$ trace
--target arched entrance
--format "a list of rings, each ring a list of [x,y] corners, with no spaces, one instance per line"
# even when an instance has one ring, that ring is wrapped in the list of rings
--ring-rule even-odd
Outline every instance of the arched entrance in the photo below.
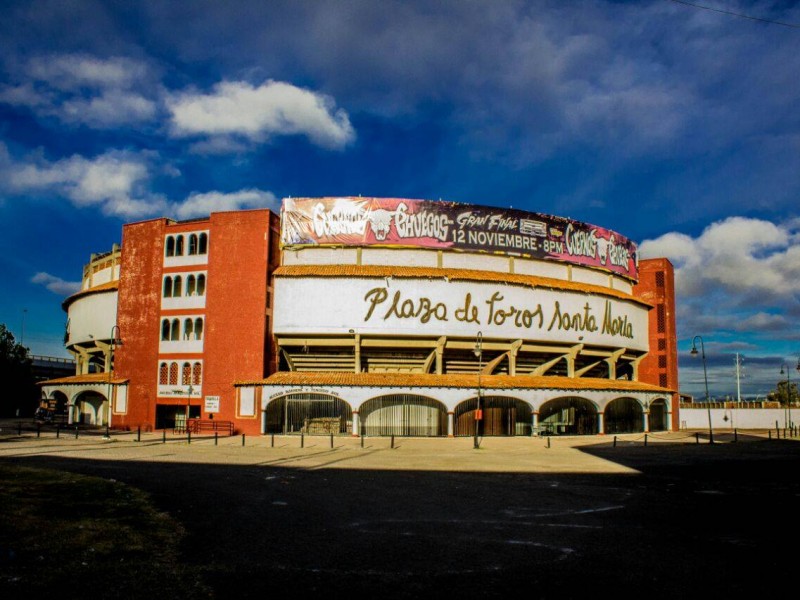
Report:
[[[107,425],[108,405],[107,398],[98,392],[90,391],[84,391],[79,394],[73,399],[72,408],[73,413],[72,418],[72,422],[90,425]]]
[[[441,402],[427,397],[409,394],[394,394],[371,399],[365,402],[359,409],[362,432],[368,436],[383,436],[432,437],[447,435],[447,412],[445,407]]]
[[[597,408],[591,401],[578,397],[566,397],[550,400],[543,404],[539,412],[539,424],[546,433],[561,435],[597,435],[598,429]]]
[[[604,413],[604,418],[605,432],[609,434],[626,433],[636,433],[644,431],[644,415],[643,408],[639,401],[633,398],[617,398],[610,402],[606,407]]]
[[[483,396],[481,400],[482,419],[478,423],[478,436],[530,436],[532,425],[532,411],[530,405],[515,398],[500,396]],[[476,397],[460,403],[454,410],[455,436],[469,436],[475,434],[475,427]]]
[[[649,431],[665,431],[669,430],[667,405],[665,399],[657,399],[650,404],[649,423]]]
[[[265,433],[343,434],[348,432],[352,425],[352,410],[349,404],[340,398],[328,394],[306,393],[293,393],[274,399],[267,405]]]

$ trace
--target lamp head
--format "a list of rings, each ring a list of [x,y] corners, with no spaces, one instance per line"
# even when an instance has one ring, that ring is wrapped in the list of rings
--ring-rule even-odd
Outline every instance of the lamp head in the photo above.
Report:
[[[693,343],[693,346],[690,352],[690,355],[695,356],[698,354],[698,351],[695,345]]]
[[[784,368],[783,364],[781,367],[780,374],[783,375],[785,374]],[[786,372],[788,375],[788,368]]]

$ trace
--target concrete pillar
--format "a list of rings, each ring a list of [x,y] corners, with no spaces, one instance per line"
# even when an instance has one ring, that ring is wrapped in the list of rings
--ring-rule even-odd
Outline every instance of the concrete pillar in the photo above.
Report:
[[[650,430],[649,425],[649,410],[645,411],[644,411],[643,415],[644,419],[644,432],[648,434]]]
[[[354,437],[360,437],[360,420],[358,411],[354,410],[352,414],[352,428],[351,435]]]
[[[598,414],[598,434],[602,434],[601,435],[605,434],[604,425],[604,415],[601,411]]]
[[[536,432],[538,428],[538,419],[539,417],[538,412],[534,411],[532,413],[532,432]]]
[[[452,411],[448,411],[447,416],[447,433],[448,437],[454,437],[454,414]]]

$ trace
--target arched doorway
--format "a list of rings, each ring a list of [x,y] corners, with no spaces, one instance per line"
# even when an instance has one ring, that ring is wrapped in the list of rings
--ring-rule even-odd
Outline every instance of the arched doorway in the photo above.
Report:
[[[541,406],[539,413],[539,424],[546,433],[561,435],[597,435],[598,429],[597,408],[591,401],[578,397],[565,397],[548,401]]]
[[[650,431],[665,431],[669,430],[667,405],[665,399],[657,399],[650,404],[649,423],[649,427]]]
[[[644,415],[643,408],[639,401],[633,398],[617,398],[610,402],[606,407],[604,413],[604,418],[605,432],[610,434],[625,433],[636,433],[644,431]]]
[[[447,435],[447,412],[445,407],[441,402],[427,397],[409,394],[394,394],[375,398],[366,401],[360,408],[359,413],[362,432],[368,436],[381,436],[432,437]]]
[[[72,407],[73,415],[72,422],[90,425],[107,425],[108,405],[107,398],[98,392],[90,391],[85,391],[78,394],[73,400]]]
[[[482,420],[478,422],[478,436],[530,436],[532,427],[532,411],[530,405],[518,399],[501,396],[482,396],[481,401]],[[469,436],[475,434],[475,415],[477,403],[475,397],[461,403],[454,409],[455,436]]]
[[[343,434],[348,432],[352,425],[352,410],[349,404],[340,398],[327,394],[305,393],[293,393],[274,399],[267,405],[265,433]]]

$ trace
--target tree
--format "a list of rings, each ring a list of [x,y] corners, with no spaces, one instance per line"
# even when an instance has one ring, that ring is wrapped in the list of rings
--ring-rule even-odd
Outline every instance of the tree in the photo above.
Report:
[[[797,384],[792,381],[790,385],[786,380],[782,380],[777,383],[776,389],[770,392],[767,397],[768,401],[778,402],[782,405],[787,405],[787,400],[793,404],[797,402],[799,397],[798,388]]]
[[[32,360],[28,354],[28,349],[17,343],[13,335],[4,324],[0,324],[0,416],[6,417],[17,416],[31,416],[37,405],[38,394],[33,373]]]

